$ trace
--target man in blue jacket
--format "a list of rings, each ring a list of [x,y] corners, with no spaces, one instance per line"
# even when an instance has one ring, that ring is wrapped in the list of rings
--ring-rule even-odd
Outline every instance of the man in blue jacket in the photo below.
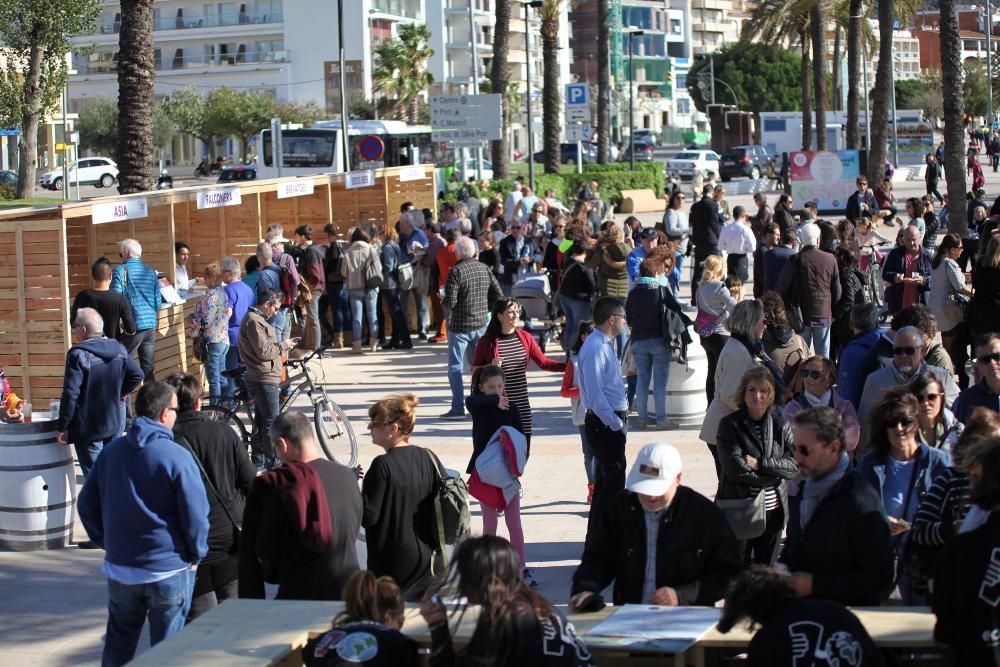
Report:
[[[66,360],[60,405],[58,442],[64,444],[74,443],[78,460],[85,479],[103,447],[123,432],[125,425],[125,399],[141,384],[143,377],[142,371],[121,343],[103,336],[103,320],[94,308],[80,308],[71,328],[80,342],[68,351]]]
[[[126,346],[130,355],[138,354],[139,364],[147,381],[154,378],[154,364],[155,336],[158,324],[158,313],[162,300],[159,281],[156,272],[141,261],[142,248],[138,241],[131,239],[125,239],[119,243],[119,253],[122,263],[113,270],[111,286],[111,290],[124,295],[130,303],[135,321],[136,333],[126,338]]]
[[[179,405],[173,388],[162,382],[148,381],[139,392],[136,401],[136,418],[126,435],[112,441],[97,460],[78,498],[78,513],[92,541],[106,551],[103,571],[108,578],[109,615],[102,664],[106,667],[126,664],[133,658],[145,619],[149,617],[151,646],[182,629],[190,606],[197,564],[208,554],[209,504],[199,468],[190,452],[173,441],[172,430]]]
[[[878,308],[873,304],[858,304],[852,308],[850,316],[850,325],[855,338],[840,352],[839,369],[837,384],[837,390],[841,397],[849,401],[858,410],[867,375],[864,362],[870,351],[877,343],[881,334],[878,327],[879,317]]]

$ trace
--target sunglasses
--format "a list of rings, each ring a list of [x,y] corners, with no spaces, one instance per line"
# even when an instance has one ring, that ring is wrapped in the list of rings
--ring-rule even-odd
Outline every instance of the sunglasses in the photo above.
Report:
[[[910,346],[904,347],[893,347],[893,354],[896,356],[912,356],[916,354],[917,348]]]
[[[801,369],[799,374],[804,378],[810,378],[814,380],[820,379],[825,375],[824,371],[819,370]]]
[[[1000,353],[993,353],[981,355],[976,358],[977,362],[981,364],[987,364],[991,362],[1000,362]]]
[[[514,225],[516,226],[512,226],[511,229],[515,230],[524,228],[520,225]]]
[[[885,425],[887,429],[893,429],[902,426],[905,428],[912,426],[915,422],[914,418],[906,417],[897,417],[895,418],[890,418]]]
[[[937,393],[925,393],[927,394],[918,395],[917,397],[920,402],[933,402],[937,400],[943,396]]]
[[[796,453],[802,457],[808,457],[811,453],[811,452],[815,447],[811,447],[804,445],[794,445],[792,449],[793,449],[793,453]]]

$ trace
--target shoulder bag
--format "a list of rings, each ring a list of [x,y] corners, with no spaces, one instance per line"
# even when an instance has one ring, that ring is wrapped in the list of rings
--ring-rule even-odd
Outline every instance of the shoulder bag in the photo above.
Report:
[[[368,290],[377,289],[383,287],[383,277],[380,269],[376,263],[374,249],[369,256],[365,271],[365,285]]]
[[[434,556],[432,560],[432,574],[437,574],[434,561],[439,560],[443,569],[447,567],[446,545],[455,545],[471,533],[471,523],[467,485],[460,476],[455,477],[449,476],[438,458],[431,450],[423,448],[431,460],[435,470],[436,478],[433,496],[435,522],[432,529]]]
[[[177,442],[191,453],[199,469],[206,487],[216,498],[233,527],[233,543],[232,552],[238,551],[242,529],[242,525],[235,520],[228,507],[226,502],[222,497],[205,470],[202,463],[194,451],[187,439],[183,436],[177,436]]]

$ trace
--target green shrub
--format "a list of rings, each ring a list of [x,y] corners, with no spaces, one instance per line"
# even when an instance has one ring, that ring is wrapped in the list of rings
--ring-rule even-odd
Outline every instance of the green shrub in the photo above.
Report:
[[[0,184],[0,201],[8,201],[13,200],[17,198],[16,189],[13,185],[9,184]]]
[[[646,189],[652,189],[658,198],[663,195],[664,178],[661,169],[650,168],[649,163],[644,163],[644,168],[640,169],[637,162],[635,171],[630,171],[627,165],[615,165],[618,169],[610,169],[611,165],[587,165],[603,168],[592,170],[581,175],[577,174],[564,175],[567,191],[575,198],[576,193],[582,183],[588,182],[593,178],[599,181],[599,192],[605,201],[615,206],[620,206],[622,199],[621,190]]]

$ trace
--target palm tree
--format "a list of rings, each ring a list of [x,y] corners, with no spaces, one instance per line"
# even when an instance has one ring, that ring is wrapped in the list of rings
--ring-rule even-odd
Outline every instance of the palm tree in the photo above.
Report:
[[[545,173],[558,174],[560,163],[560,104],[561,100],[559,80],[558,39],[559,20],[565,0],[546,0],[538,11],[541,21],[540,29],[543,48],[543,148]]]
[[[376,91],[382,94],[384,107],[394,116],[404,119],[411,124],[416,124],[420,97],[433,82],[433,75],[427,70],[427,60],[435,53],[429,45],[431,33],[425,24],[401,24],[397,37],[384,40],[374,48],[373,84]]]
[[[827,146],[825,113],[827,105],[826,88],[826,11],[823,0],[814,0],[810,10],[810,30],[812,45],[813,67],[813,80],[815,92],[815,107],[817,150],[822,151],[826,150]]]
[[[609,0],[597,0],[598,39],[597,58],[598,80],[597,88],[598,92],[597,110],[598,120],[598,162],[604,164],[610,162],[610,154],[609,150],[611,117],[610,110],[611,105],[610,64],[610,34],[609,23],[610,17]]]
[[[154,183],[152,175],[153,159],[153,118],[155,73],[153,62],[153,0],[122,0],[117,72],[119,93],[118,98],[119,119],[118,130],[118,144],[119,192],[125,194],[150,190]]]
[[[493,93],[500,93],[502,102],[502,114],[504,129],[499,140],[491,142],[491,153],[494,176],[498,179],[507,179],[509,171],[509,162],[510,142],[508,131],[510,124],[510,109],[508,97],[509,73],[508,61],[509,35],[511,12],[511,0],[496,0],[493,53],[491,64],[491,88]]]
[[[801,142],[803,151],[810,151],[812,147],[812,101],[810,81],[811,74],[810,53],[810,42],[807,29],[804,25],[800,30],[801,60],[800,70],[802,121],[802,131]]]
[[[965,193],[966,189],[964,158],[964,137],[963,122],[964,110],[963,87],[963,67],[958,23],[954,0],[940,0],[940,49],[941,53],[945,156],[945,174],[950,205],[947,229],[965,238],[968,234]]]

